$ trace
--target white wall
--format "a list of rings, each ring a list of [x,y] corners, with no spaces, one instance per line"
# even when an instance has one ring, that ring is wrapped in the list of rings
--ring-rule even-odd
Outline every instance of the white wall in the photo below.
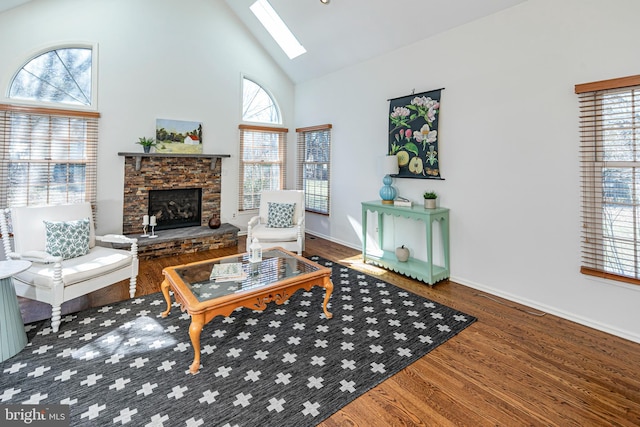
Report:
[[[440,168],[445,181],[396,179],[394,183],[401,195],[420,203],[423,190],[432,189],[440,193],[439,204],[451,208],[451,256],[453,280],[640,342],[640,288],[591,279],[580,274],[580,231],[578,103],[574,84],[638,74],[640,67],[637,42],[640,38],[640,3],[635,0],[564,0],[530,0],[520,5],[367,62],[296,86],[296,127],[333,123],[332,172],[332,217],[307,216],[308,230],[354,247],[360,247],[360,201],[377,199],[382,177],[377,163],[387,150],[387,99],[443,87],[440,117]],[[417,224],[396,224],[395,245],[405,244],[419,252],[423,233]]]
[[[143,151],[135,142],[141,136],[154,136],[156,118],[197,121],[203,122],[203,152],[213,154],[231,154],[233,158],[223,160],[221,209],[223,222],[235,222],[238,181],[238,127],[241,117],[241,74],[252,77],[266,88],[277,98],[287,127],[293,126],[293,84],[246,30],[222,0],[35,0],[25,5],[0,14],[0,102],[7,102],[6,93],[13,74],[33,55],[62,44],[83,42],[98,45],[98,110],[101,114],[98,174],[98,213],[97,224],[99,233],[121,232],[123,197],[123,158],[116,153]]]

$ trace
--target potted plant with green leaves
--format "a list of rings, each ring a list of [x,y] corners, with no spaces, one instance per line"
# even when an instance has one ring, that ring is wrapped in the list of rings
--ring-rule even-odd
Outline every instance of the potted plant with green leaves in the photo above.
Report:
[[[142,145],[145,153],[149,153],[151,148],[157,146],[157,143],[154,138],[150,138],[142,137],[135,143]]]
[[[436,203],[437,195],[435,192],[431,191],[427,191],[423,193],[424,203],[424,208],[427,209],[431,209],[436,208]]]

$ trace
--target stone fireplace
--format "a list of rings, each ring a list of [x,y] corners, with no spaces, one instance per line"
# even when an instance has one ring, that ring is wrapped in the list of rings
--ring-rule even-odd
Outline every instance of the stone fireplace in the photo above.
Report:
[[[177,251],[192,252],[199,250],[207,250],[237,245],[237,236],[238,228],[229,224],[222,224],[219,229],[211,229],[207,226],[211,217],[220,217],[221,174],[222,158],[230,155],[179,154],[165,153],[119,153],[124,159],[123,234],[138,237],[139,253],[143,259],[145,253],[155,256],[171,254]],[[158,222],[157,233],[159,238],[151,239],[139,237],[142,232],[142,219],[144,215],[155,215]],[[156,205],[150,206],[150,195],[157,194],[161,196],[159,201],[152,201]],[[199,212],[193,212],[195,208],[192,203],[199,203]],[[199,197],[199,202],[188,201],[194,197]],[[172,217],[172,221],[164,222],[168,217]],[[166,190],[175,190],[172,195]],[[176,228],[175,232],[170,228]]]

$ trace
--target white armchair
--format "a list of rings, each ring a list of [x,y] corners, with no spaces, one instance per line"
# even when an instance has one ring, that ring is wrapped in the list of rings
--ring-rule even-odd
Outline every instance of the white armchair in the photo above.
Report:
[[[12,277],[17,296],[48,303],[52,306],[51,326],[54,332],[58,331],[61,321],[61,307],[62,303],[124,280],[129,280],[129,297],[135,296],[138,271],[137,240],[118,235],[96,236],[92,218],[92,210],[89,203],[41,207],[25,207],[5,209],[0,216],[0,227],[6,259],[24,259],[32,262],[31,268]],[[83,247],[79,250],[88,252],[80,256],[69,255],[67,251],[58,247],[54,252],[51,248],[55,245],[69,243],[67,227],[75,223],[77,233],[83,241],[78,247],[86,245],[86,229],[88,224],[88,247]],[[131,244],[130,251],[96,245],[96,241]],[[13,234],[13,250],[9,234],[9,218]],[[61,232],[62,239],[54,239],[55,231]],[[47,247],[58,256],[46,252]],[[61,256],[55,251],[64,250]],[[84,229],[77,227],[80,222]]]
[[[256,237],[263,247],[273,247],[278,246],[301,255],[304,248],[305,230],[305,201],[304,192],[300,190],[266,190],[261,193],[259,213],[248,222],[246,245],[247,252],[249,252],[249,246]],[[288,204],[294,204],[289,227],[282,223],[279,218],[275,218],[277,212],[288,214],[285,210],[277,209]],[[270,204],[272,204],[270,217]]]

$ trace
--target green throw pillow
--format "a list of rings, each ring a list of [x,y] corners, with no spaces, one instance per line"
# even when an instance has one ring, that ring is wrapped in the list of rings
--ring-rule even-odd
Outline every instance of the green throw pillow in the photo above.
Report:
[[[68,259],[80,256],[85,255],[89,252],[89,247],[90,227],[89,218],[78,220],[57,222],[53,221],[44,221],[46,234],[45,251],[54,256],[59,256]]]
[[[282,203],[268,202],[268,210],[267,227],[272,228],[287,228],[293,226],[293,215],[296,203]]]

